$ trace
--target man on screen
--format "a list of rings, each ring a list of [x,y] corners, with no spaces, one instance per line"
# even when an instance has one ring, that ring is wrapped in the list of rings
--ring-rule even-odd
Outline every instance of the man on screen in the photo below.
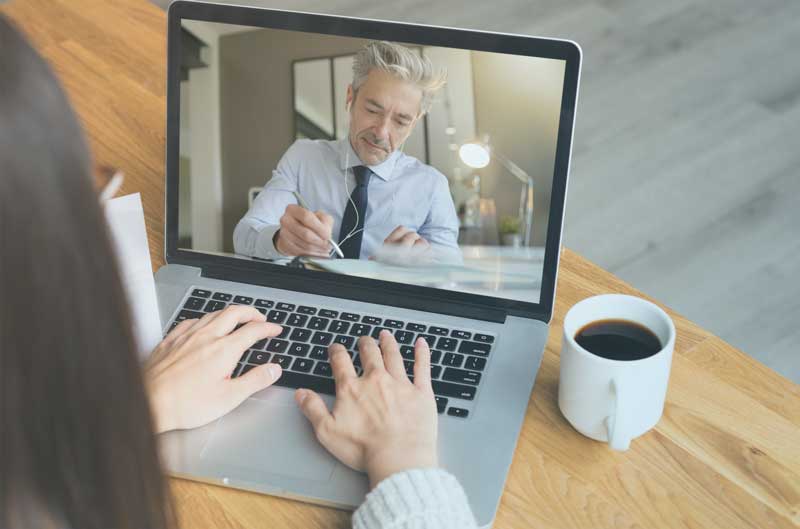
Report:
[[[431,104],[434,93],[445,84],[445,73],[435,71],[429,60],[400,45],[387,42],[371,42],[359,51],[354,59],[352,84],[347,87],[346,106],[351,121],[347,137],[337,141],[298,139],[283,155],[271,178],[234,230],[234,248],[237,253],[264,258],[302,255],[328,257],[332,252],[331,239],[338,243],[346,258],[370,258],[386,244],[395,248],[411,248],[410,253],[433,253],[437,261],[460,261],[461,257],[457,244],[458,220],[446,177],[437,170],[402,152],[402,146]],[[310,210],[299,205],[294,192],[300,195]]]

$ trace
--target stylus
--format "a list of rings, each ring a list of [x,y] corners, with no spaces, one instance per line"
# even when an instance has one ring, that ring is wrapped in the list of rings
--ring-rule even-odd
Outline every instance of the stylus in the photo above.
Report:
[[[292,191],[300,206],[307,210],[311,211],[311,208],[309,208],[305,201],[299,193],[300,192]],[[345,258],[344,254],[337,244],[332,238],[328,239],[334,250],[340,258]]]

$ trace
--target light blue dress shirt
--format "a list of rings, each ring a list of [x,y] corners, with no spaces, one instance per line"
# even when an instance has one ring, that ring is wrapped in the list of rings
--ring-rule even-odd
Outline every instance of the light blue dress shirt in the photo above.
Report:
[[[334,218],[332,237],[337,243],[347,200],[356,183],[351,167],[363,165],[347,138],[334,141],[301,139],[292,144],[280,160],[270,179],[255,199],[252,206],[234,229],[233,240],[235,253],[269,259],[284,257],[273,245],[273,236],[280,227],[279,222],[288,205],[298,203],[291,191],[297,191],[312,210],[322,210]],[[399,225],[415,231],[432,245],[439,260],[461,262],[461,253],[457,244],[459,224],[446,177],[436,169],[396,150],[381,164],[369,167],[374,173],[368,184],[368,203],[360,256],[362,260],[374,255],[388,235]]]

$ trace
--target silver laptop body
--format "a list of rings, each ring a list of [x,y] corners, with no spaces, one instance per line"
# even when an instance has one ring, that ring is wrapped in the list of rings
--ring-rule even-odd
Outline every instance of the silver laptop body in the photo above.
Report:
[[[580,67],[580,51],[576,44],[566,41],[233,6],[180,1],[171,4],[169,15],[166,265],[156,272],[156,283],[161,317],[165,334],[196,292],[210,294],[206,300],[225,293],[246,300],[268,300],[276,306],[312,307],[316,314],[346,313],[457,331],[493,340],[477,389],[466,400],[450,394],[447,407],[466,411],[466,417],[439,413],[439,450],[441,466],[456,476],[464,488],[480,526],[490,526],[495,516],[546,343],[553,303]],[[553,160],[547,227],[542,246],[539,303],[497,297],[459,293],[440,288],[414,287],[371,279],[344,277],[333,273],[290,269],[263,261],[231,256],[222,252],[196,251],[182,243],[178,227],[181,117],[181,64],[189,48],[182,30],[186,20],[338,35],[432,45],[563,60],[564,76]],[[164,459],[170,474],[190,479],[352,510],[362,503],[369,486],[365,475],[340,464],[318,444],[311,428],[293,401],[293,388],[273,386],[255,394],[227,416],[195,430],[170,432],[161,436]],[[330,407],[334,397],[322,395]]]

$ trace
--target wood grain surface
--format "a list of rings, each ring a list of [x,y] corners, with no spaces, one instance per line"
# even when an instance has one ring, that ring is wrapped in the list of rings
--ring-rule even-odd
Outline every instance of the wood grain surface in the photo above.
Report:
[[[546,349],[495,524],[499,528],[781,528],[800,527],[800,388],[680,315],[666,309],[674,319],[678,334],[665,414],[655,429],[634,441],[630,450],[620,454],[575,432],[556,408],[562,320],[569,306],[590,295],[612,292],[642,295],[626,283],[565,248],[561,260],[555,312]],[[86,130],[96,161],[123,169],[127,177],[121,193],[138,192],[142,194],[154,270],[163,264],[166,32],[165,13],[144,0],[14,0],[0,9],[17,23],[57,71]],[[349,527],[350,513],[308,504],[172,478],[172,490],[183,528],[303,527],[308,528]]]

